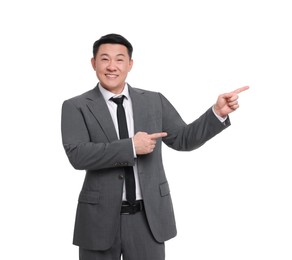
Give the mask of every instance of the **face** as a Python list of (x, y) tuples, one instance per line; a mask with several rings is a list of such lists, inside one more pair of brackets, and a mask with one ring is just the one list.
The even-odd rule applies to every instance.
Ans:
[(95, 58), (91, 59), (92, 66), (95, 71), (100, 83), (104, 88), (113, 93), (118, 94), (122, 92), (124, 88), (128, 72), (132, 69), (133, 61), (129, 56), (127, 49), (124, 45), (116, 44), (102, 44), (99, 48)]

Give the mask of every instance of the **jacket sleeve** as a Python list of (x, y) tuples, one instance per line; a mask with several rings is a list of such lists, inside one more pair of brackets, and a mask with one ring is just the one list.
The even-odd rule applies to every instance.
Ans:
[(88, 131), (86, 122), (80, 108), (70, 100), (66, 100), (62, 106), (61, 129), (63, 146), (70, 162), (75, 169), (84, 170), (97, 170), (105, 168), (128, 166), (134, 166), (134, 153), (131, 139), (116, 140), (112, 142), (99, 142), (97, 143), (92, 141)]
[(223, 123), (216, 117), (211, 108), (210, 108), (202, 115), (197, 119), (190, 124), (186, 124), (176, 110), (172, 105), (164, 96), (160, 94), (161, 98), (162, 110), (162, 119), (163, 131), (167, 132), (168, 136), (163, 139), (164, 143), (170, 147), (176, 150), (183, 151), (190, 151), (200, 147), (206, 142), (226, 128), (230, 125), (229, 116)]

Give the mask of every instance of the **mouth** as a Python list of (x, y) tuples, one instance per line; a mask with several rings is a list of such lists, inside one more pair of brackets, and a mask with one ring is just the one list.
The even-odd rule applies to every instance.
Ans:
[(112, 79), (114, 79), (118, 77), (118, 75), (116, 74), (105, 74), (106, 77)]

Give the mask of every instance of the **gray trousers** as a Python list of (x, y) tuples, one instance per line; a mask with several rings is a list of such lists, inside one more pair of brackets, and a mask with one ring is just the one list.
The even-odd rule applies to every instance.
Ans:
[(146, 217), (144, 211), (131, 215), (120, 215), (120, 228), (116, 236), (115, 241), (113, 245), (109, 250), (103, 251), (86, 250), (82, 248), (79, 248), (79, 260), (120, 260), (122, 255), (122, 260), (165, 260), (165, 247), (164, 243), (158, 243), (153, 237), (148, 225)]

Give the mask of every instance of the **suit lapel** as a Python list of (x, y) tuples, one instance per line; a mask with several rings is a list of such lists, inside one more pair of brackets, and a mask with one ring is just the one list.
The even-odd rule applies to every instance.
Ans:
[[(107, 137), (109, 142), (117, 140), (118, 138), (113, 121), (112, 120), (111, 116), (106, 103), (98, 87), (98, 86), (92, 90), (88, 92), (87, 97), (88, 101), (87, 105), (89, 109), (100, 125), (104, 133)], [(143, 99), (144, 92), (143, 90), (135, 89), (129, 86), (129, 93), (131, 97), (133, 109), (134, 125), (134, 133), (141, 131), (147, 131), (148, 112), (147, 105), (147, 100)]]
[(109, 142), (111, 142), (118, 139), (114, 124), (112, 120), (111, 116), (106, 103), (98, 87), (97, 85), (97, 87), (88, 93), (88, 97), (87, 98), (89, 101), (87, 105), (93, 115), (99, 123), (104, 133), (107, 137)]
[(134, 132), (136, 133), (140, 131), (144, 131), (145, 132), (147, 128), (147, 123), (148, 115), (147, 102), (145, 98), (143, 98), (144, 92), (143, 90), (133, 89), (133, 88), (129, 86), (129, 93), (131, 97), (133, 110), (134, 124), (135, 131)]

